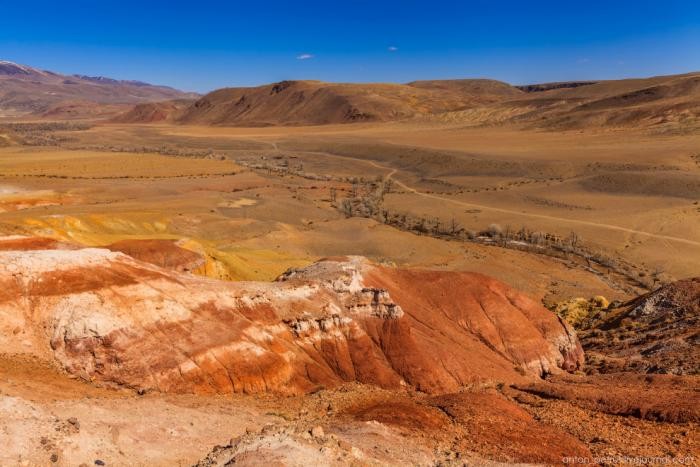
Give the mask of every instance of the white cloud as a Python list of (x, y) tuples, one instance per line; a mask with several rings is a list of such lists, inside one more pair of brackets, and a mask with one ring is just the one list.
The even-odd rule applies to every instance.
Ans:
[(398, 51), (398, 47), (394, 46), (390, 46), (386, 49), (391, 52), (395, 52)]
[(303, 53), (305, 54), (301, 54), (296, 57), (299, 60), (306, 60), (314, 58), (314, 56), (313, 54)]

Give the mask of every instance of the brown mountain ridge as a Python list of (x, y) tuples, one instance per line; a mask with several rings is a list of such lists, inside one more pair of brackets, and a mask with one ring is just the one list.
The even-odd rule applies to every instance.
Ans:
[(201, 96), (143, 82), (79, 75), (65, 75), (0, 60), (0, 116), (26, 115), (43, 118), (86, 118), (107, 119), (119, 123), (169, 122), (183, 124), (252, 127), (279, 125), (313, 125), (410, 120), (430, 120), (475, 126), (514, 125), (547, 129), (568, 129), (590, 127), (646, 127), (676, 125), (675, 129), (694, 128), (700, 124), (700, 73), (635, 79), (558, 82), (515, 86), (491, 79), (460, 79), (415, 81), (404, 84), (384, 83), (332, 83), (310, 80), (289, 80), (256, 87), (223, 88)]
[(550, 83), (516, 86), (494, 80), (470, 79), (417, 81), (404, 84), (371, 84), (329, 83), (318, 81), (285, 81), (257, 87), (218, 89), (193, 102), (174, 102), (141, 104), (116, 118), (120, 123), (145, 123), (157, 121), (169, 121), (182, 124), (253, 127), (280, 125), (317, 125), (342, 123), (422, 120), (490, 126), (508, 124), (549, 129), (564, 129), (590, 127), (648, 127), (666, 124), (696, 125), (700, 116), (700, 76), (696, 73), (640, 79)]
[(324, 124), (366, 121), (391, 121), (458, 110), (500, 101), (520, 95), (522, 92), (505, 83), (489, 80), (456, 80), (452, 81), (427, 81), (404, 84), (350, 84), (326, 83), (318, 81), (286, 81), (253, 88), (226, 88), (209, 93), (189, 106), (176, 120), (180, 123), (218, 125), (254, 126)]
[(14, 63), (0, 60), (0, 115), (36, 115), (54, 118), (65, 116), (97, 116), (126, 110), (118, 105), (132, 105), (136, 103), (158, 101), (180, 98), (195, 98), (197, 94), (184, 92), (165, 86), (160, 86), (136, 81), (77, 75), (65, 75)]

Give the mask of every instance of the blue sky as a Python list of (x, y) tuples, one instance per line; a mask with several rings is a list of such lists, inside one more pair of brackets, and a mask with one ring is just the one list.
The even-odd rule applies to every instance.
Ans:
[(516, 84), (577, 79), (598, 79), (680, 73), (700, 70), (700, 0), (514, 1), (481, 0), (463, 1), (364, 1), (249, 1), (74, 0), (70, 2), (35, 0), (31, 2), (4, 2), (0, 9), (0, 58), (59, 72), (109, 76), (124, 79), (136, 79), (202, 92), (226, 86), (256, 85), (286, 79), (315, 79), (340, 82), (405, 82), (417, 79), (488, 77)]

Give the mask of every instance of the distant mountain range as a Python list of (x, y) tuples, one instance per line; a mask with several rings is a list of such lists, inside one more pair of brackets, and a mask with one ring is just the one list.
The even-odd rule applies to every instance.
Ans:
[(695, 128), (700, 125), (700, 73), (638, 79), (561, 82), (515, 86), (495, 80), (473, 79), (418, 81), (402, 84), (373, 84), (329, 83), (318, 81), (286, 81), (255, 87), (219, 89), (203, 96), (136, 81), (122, 81), (109, 78), (59, 74), (0, 60), (0, 116), (25, 115), (47, 118), (99, 118), (121, 123), (167, 122), (185, 124), (235, 126), (304, 125), (407, 120), (423, 120), (471, 125), (500, 125), (507, 124), (554, 129), (597, 127), (670, 125)]
[(169, 87), (153, 85), (137, 81), (125, 81), (102, 77), (94, 77), (78, 75), (64, 75), (7, 61), (0, 61), (0, 116), (7, 115), (71, 116), (71, 112), (76, 115), (94, 116), (117, 111), (121, 106), (124, 111), (132, 104), (182, 98), (196, 98), (197, 94), (183, 92)]
[(212, 92), (194, 101), (174, 101), (163, 103), (142, 103), (114, 119), (124, 123), (140, 123), (162, 121), (185, 124), (235, 126), (298, 125), (408, 120), (416, 120), (462, 124), (472, 126), (514, 125), (547, 129), (569, 129), (589, 127), (651, 127), (661, 125), (674, 128), (700, 128), (700, 74), (690, 74), (638, 79), (553, 83), (514, 86), (498, 81), (480, 79), (420, 81), (403, 84), (339, 84), (314, 81), (286, 81), (253, 88), (227, 88)]
[[(232, 125), (253, 126), (325, 124), (370, 121), (390, 121), (463, 109), (477, 105), (485, 105), (515, 97), (523, 92), (505, 83), (491, 80), (456, 80), (452, 81), (428, 81), (405, 84), (341, 84), (316, 81), (287, 81), (251, 88), (227, 88), (214, 91), (185, 106), (168, 106), (174, 113), (168, 115), (168, 119), (182, 123), (213, 125)], [(120, 117), (120, 121), (129, 122), (147, 121), (151, 117), (164, 116), (166, 103), (137, 105), (131, 112)]]

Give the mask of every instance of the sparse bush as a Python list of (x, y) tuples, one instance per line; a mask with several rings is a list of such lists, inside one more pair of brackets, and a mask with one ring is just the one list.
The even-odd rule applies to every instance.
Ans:
[(342, 212), (347, 216), (345, 217), (352, 217), (353, 213), (353, 208), (352, 201), (347, 198), (342, 200), (341, 207)]
[(502, 227), (498, 224), (492, 223), (494, 224), (490, 224), (487, 230), (487, 233), (490, 237), (495, 238), (501, 237), (503, 233), (503, 231)]

